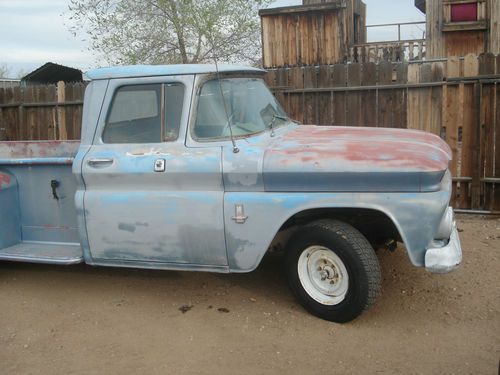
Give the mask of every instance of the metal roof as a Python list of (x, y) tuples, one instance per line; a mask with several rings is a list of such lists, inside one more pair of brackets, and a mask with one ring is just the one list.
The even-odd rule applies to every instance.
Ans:
[(347, 5), (345, 0), (333, 0), (323, 3), (311, 4), (307, 5), (289, 6), (273, 8), (264, 8), (259, 10), (259, 14), (262, 18), (262, 16), (287, 15), (299, 13), (320, 12), (337, 11), (341, 9), (345, 9)]
[[(180, 65), (139, 65), (112, 67), (101, 68), (92, 70), (86, 72), (86, 76), (92, 80), (120, 78), (136, 77), (159, 76), (184, 75), (211, 73), (217, 73), (216, 66), (212, 64), (184, 64)], [(234, 65), (218, 65), (219, 73), (243, 72), (264, 74), (265, 70), (246, 66)]]
[(415, 5), (419, 10), (425, 14), (426, 12), (426, 0), (415, 0)]
[(31, 83), (36, 83), (51, 84), (59, 82), (57, 81), (72, 82), (82, 82), (82, 73), (80, 70), (57, 64), (50, 62), (48, 62), (35, 70), (24, 76), (20, 81)]

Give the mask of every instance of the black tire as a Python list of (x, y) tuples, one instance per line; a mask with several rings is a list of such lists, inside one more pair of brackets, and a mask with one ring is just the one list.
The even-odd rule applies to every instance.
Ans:
[[(288, 243), (285, 261), (286, 271), (289, 285), (293, 293), (304, 308), (314, 315), (326, 320), (341, 323), (353, 320), (373, 304), (381, 288), (381, 274), (378, 260), (373, 248), (364, 236), (352, 226), (339, 221), (325, 219), (312, 222), (301, 227), (295, 232)], [(337, 297), (330, 291), (325, 295), (316, 285), (324, 286), (326, 282), (332, 284), (334, 289), (336, 283), (342, 287)], [(313, 294), (306, 290), (300, 278), (301, 276), (309, 290), (313, 289)], [(349, 278), (341, 278), (346, 269)], [(299, 277), (299, 259), (302, 272)], [(330, 299), (323, 302), (322, 295)], [(319, 264), (318, 268), (313, 268), (312, 264)], [(331, 255), (327, 250), (332, 251), (336, 256)], [(318, 270), (317, 274), (309, 270)], [(317, 260), (324, 263), (313, 263)], [(326, 258), (320, 258), (326, 254)], [(332, 259), (331, 263), (327, 262)], [(335, 301), (344, 298), (340, 301)]]

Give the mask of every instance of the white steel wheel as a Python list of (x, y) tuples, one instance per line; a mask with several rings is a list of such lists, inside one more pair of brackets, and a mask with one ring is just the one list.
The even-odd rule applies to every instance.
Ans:
[(372, 247), (365, 237), (351, 225), (340, 221), (325, 219), (321, 219), (306, 224), (296, 229), (288, 243), (285, 258), (285, 268), (289, 285), (291, 290), (303, 307), (316, 316), (326, 320), (341, 323), (353, 320), (373, 304), (380, 289), (381, 283), (381, 275), (378, 260)]
[(343, 261), (331, 250), (322, 246), (310, 246), (303, 251), (299, 258), (297, 265), (298, 276), (302, 286), (311, 297), (318, 302), (324, 305), (335, 305), (341, 302), (345, 299), (349, 285), (349, 275)]

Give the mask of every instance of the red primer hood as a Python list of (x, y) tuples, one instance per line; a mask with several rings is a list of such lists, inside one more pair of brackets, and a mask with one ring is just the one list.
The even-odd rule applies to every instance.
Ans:
[(299, 161), (305, 164), (313, 164), (317, 167), (322, 164), (337, 165), (338, 170), (349, 171), (396, 170), (405, 171), (445, 171), (452, 157), (451, 148), (439, 137), (430, 133), (415, 130), (383, 128), (320, 126), (300, 126), (295, 129), (280, 136), (267, 152), (268, 156), (279, 155), (287, 156), (282, 161), (283, 163)]
[(264, 163), (264, 183), (268, 191), (278, 190), (337, 191), (434, 191), (439, 188), (439, 184), (449, 164), (452, 154), (448, 145), (438, 137), (426, 132), (404, 129), (322, 126), (299, 126), (276, 137), (265, 152)]

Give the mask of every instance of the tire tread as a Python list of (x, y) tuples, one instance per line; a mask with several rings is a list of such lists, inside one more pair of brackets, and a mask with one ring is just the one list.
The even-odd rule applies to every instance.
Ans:
[[(291, 289), (302, 305), (313, 314), (323, 319), (340, 323), (344, 323), (354, 319), (373, 305), (381, 289), (381, 273), (378, 259), (373, 248), (364, 235), (351, 225), (347, 223), (333, 219), (319, 219), (305, 224), (298, 229), (291, 238), (287, 247), (289, 247), (285, 260), (286, 268)], [(297, 272), (297, 261), (305, 246), (313, 245), (317, 242), (321, 243), (334, 241), (329, 246), (333, 246), (331, 250), (346, 258), (342, 260), (351, 266), (351, 271), (355, 277), (351, 296), (337, 305), (322, 305), (311, 298), (300, 283)], [(338, 246), (337, 252), (334, 246)]]
[(368, 297), (362, 311), (366, 310), (371, 306), (372, 306), (381, 290), (381, 273), (378, 260), (371, 245), (365, 237), (356, 229), (350, 225), (341, 221), (326, 219), (321, 219), (323, 220), (313, 221), (305, 226), (319, 226), (325, 229), (336, 233), (349, 240), (355, 250), (359, 256), (362, 263), (367, 271), (368, 282), (369, 286), (368, 291)]

